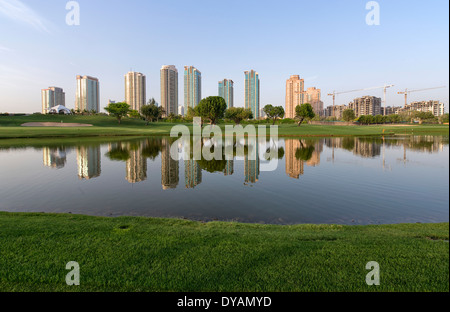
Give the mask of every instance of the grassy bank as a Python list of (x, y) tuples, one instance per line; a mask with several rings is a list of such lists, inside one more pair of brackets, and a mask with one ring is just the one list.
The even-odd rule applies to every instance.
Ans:
[[(0, 116), (0, 139), (11, 138), (36, 138), (69, 137), (110, 136), (136, 136), (169, 135), (171, 130), (175, 123), (163, 122), (154, 122), (147, 126), (144, 121), (131, 118), (125, 118), (120, 126), (113, 117), (103, 116), (86, 116), (32, 115), (30, 116)], [(295, 124), (284, 124), (279, 126), (279, 136), (363, 136), (388, 134), (409, 135), (449, 135), (449, 125), (415, 125), (398, 127), (398, 126), (381, 125), (369, 126), (345, 126), (303, 125), (299, 127)], [(67, 123), (76, 123), (91, 124), (95, 126), (91, 127), (59, 128), (47, 127), (21, 127), (22, 123), (33, 122), (62, 122)], [(186, 126), (192, 127), (191, 123)], [(224, 125), (220, 125), (224, 130)]]
[[(0, 291), (449, 291), (449, 245), (444, 240), (449, 240), (449, 224), (416, 224), (361, 226), (314, 225), (280, 226), (213, 222), (203, 223), (180, 220), (156, 219), (131, 217), (105, 218), (71, 215), (22, 214), (0, 212)], [(70, 261), (77, 261), (80, 265), (81, 286), (71, 288), (65, 284), (66, 264)], [(369, 287), (365, 284), (366, 264), (369, 260), (380, 263), (381, 285)]]

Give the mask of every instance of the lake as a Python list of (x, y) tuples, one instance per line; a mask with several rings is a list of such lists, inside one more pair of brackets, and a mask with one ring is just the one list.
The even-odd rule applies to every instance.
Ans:
[[(173, 159), (170, 155), (171, 145), (182, 155), (189, 143), (174, 143), (172, 139), (164, 137), (136, 138), (114, 138), (104, 141), (84, 138), (65, 140), (27, 141), (19, 146), (14, 140), (9, 147), (4, 139), (0, 145), (0, 211), (16, 212), (68, 213), (111, 217), (122, 216), (134, 216), (180, 218), (203, 221), (232, 221), (271, 224), (372, 224), (449, 222), (449, 138), (440, 136), (413, 136), (415, 137), (341, 138), (281, 138), (274, 142), (231, 142), (232, 151), (220, 160)], [(248, 155), (265, 149), (272, 145), (276, 153), (266, 159), (253, 159)], [(265, 170), (269, 162), (278, 164), (275, 170)], [(201, 143), (205, 147), (212, 142), (206, 140)]]

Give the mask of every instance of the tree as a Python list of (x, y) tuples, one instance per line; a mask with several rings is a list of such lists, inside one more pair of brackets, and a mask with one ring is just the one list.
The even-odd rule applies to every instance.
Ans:
[(130, 110), (130, 105), (124, 102), (120, 102), (118, 103), (110, 103), (105, 109), (109, 114), (114, 116), (118, 119), (118, 123), (121, 124), (121, 120), (124, 116), (128, 116), (127, 115)]
[(350, 122), (356, 119), (355, 113), (353, 109), (347, 109), (343, 111), (343, 120), (349, 122)]
[(191, 119), (196, 116), (196, 113), (194, 108), (190, 107), (189, 106), (185, 115), (185, 118), (190, 119)]
[(216, 96), (211, 96), (201, 100), (199, 104), (195, 107), (195, 111), (197, 115), (205, 119), (209, 119), (211, 124), (214, 125), (216, 124), (218, 120), (223, 118), (225, 114), (227, 107), (226, 101), (222, 97)]
[(376, 121), (374, 116), (370, 115), (363, 115), (359, 117), (358, 120), (359, 123), (365, 125), (374, 124), (375, 122)]
[(266, 114), (268, 118), (273, 120), (273, 125), (275, 125), (276, 120), (279, 118), (283, 118), (285, 114), (285, 112), (282, 106), (277, 106), (275, 107), (270, 104), (269, 104), (265, 106), (263, 110), (265, 114)]
[(314, 111), (312, 107), (309, 103), (304, 103), (306, 104), (298, 105), (295, 109), (296, 114), (295, 118), (299, 120), (298, 125), (299, 126), (301, 126), (302, 122), (306, 119), (311, 119), (315, 117), (315, 115)]
[(141, 113), (144, 117), (147, 125), (155, 119), (156, 119), (159, 113), (158, 111), (158, 107), (153, 103), (150, 103), (150, 100), (149, 103), (149, 104), (141, 106)]
[(401, 117), (399, 115), (395, 114), (392, 114), (387, 116), (387, 121), (391, 123), (400, 123), (401, 121)]
[(174, 113), (170, 113), (167, 117), (168, 120), (172, 122), (173, 120), (174, 118), (175, 120), (176, 116)]
[(439, 118), (439, 122), (442, 124), (449, 123), (449, 113), (446, 113), (442, 115)]
[(128, 114), (129, 117), (135, 118), (139, 118), (141, 117), (140, 113), (136, 110), (130, 110)]
[(361, 115), (358, 119), (359, 120), (357, 120), (360, 124), (365, 125), (367, 121), (367, 119), (365, 115)]
[(374, 118), (375, 124), (384, 124), (386, 120), (386, 119), (383, 115), (379, 114), (380, 115), (376, 115)]
[(371, 115), (368, 115), (366, 116), (367, 124), (374, 124), (375, 122), (375, 117)]
[(234, 107), (227, 109), (225, 113), (225, 117), (226, 119), (230, 119), (234, 121), (236, 125), (241, 124), (239, 123), (243, 120), (251, 119), (253, 118), (253, 114), (250, 109), (245, 109), (241, 107)]
[(435, 121), (436, 119), (436, 117), (430, 112), (424, 112), (416, 111), (411, 114), (411, 118), (413, 119), (417, 119), (419, 120), (419, 124), (421, 124), (425, 121)]

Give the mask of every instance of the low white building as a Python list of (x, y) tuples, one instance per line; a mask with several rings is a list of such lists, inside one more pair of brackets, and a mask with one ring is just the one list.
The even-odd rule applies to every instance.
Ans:
[(63, 113), (67, 115), (72, 113), (71, 112), (68, 108), (64, 107), (66, 106), (59, 105), (57, 106), (51, 107), (48, 111), (49, 114), (59, 114)]

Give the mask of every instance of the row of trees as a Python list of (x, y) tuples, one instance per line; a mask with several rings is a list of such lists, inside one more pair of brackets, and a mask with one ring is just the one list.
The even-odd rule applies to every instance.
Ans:
[[(212, 96), (201, 100), (199, 104), (194, 108), (189, 108), (185, 118), (176, 115), (172, 113), (165, 117), (171, 121), (178, 119), (186, 121), (191, 121), (193, 117), (201, 117), (203, 122), (208, 121), (212, 124), (217, 124), (219, 120), (226, 119), (238, 124), (245, 120), (250, 120), (254, 118), (253, 114), (250, 110), (239, 107), (227, 108), (226, 102), (222, 97), (216, 96)], [(389, 116), (377, 115), (376, 116), (368, 115), (360, 116), (357, 120), (353, 109), (347, 109), (343, 111), (342, 120), (349, 122), (356, 121), (363, 125), (392, 123), (411, 122), (418, 121), (420, 124), (424, 122), (437, 123), (448, 123), (449, 117), (448, 113), (438, 118), (434, 116), (431, 112), (416, 112), (387, 115)], [(123, 117), (127, 116), (144, 119), (148, 123), (155, 121), (159, 121), (166, 113), (163, 108), (156, 105), (155, 99), (150, 99), (148, 103), (142, 106), (139, 112), (135, 110), (130, 110), (130, 106), (126, 103), (111, 103), (105, 109), (110, 115), (115, 116), (120, 124)], [(299, 127), (304, 121), (317, 118), (311, 105), (308, 103), (299, 105), (295, 109), (295, 120), (289, 119), (285, 119), (282, 121), (297, 122)], [(262, 108), (267, 117), (274, 125), (278, 119), (283, 119), (285, 115), (284, 107), (280, 106), (274, 106), (269, 104)]]
[[(227, 108), (226, 102), (222, 97), (216, 96), (211, 96), (201, 100), (199, 104), (194, 108), (189, 108), (186, 118), (190, 119), (194, 117), (202, 117), (202, 124), (206, 119), (212, 124), (217, 124), (218, 121), (224, 119), (232, 120), (235, 124), (239, 124), (244, 120), (254, 119), (253, 113), (250, 110), (239, 107)], [(129, 104), (122, 102), (109, 104), (105, 109), (110, 115), (115, 116), (120, 124), (123, 117), (128, 116), (140, 118), (141, 117), (145, 119), (147, 123), (157, 121), (163, 117), (166, 112), (162, 107), (158, 107), (154, 99), (151, 99), (147, 104), (142, 106), (139, 112), (131, 110)], [(295, 110), (296, 114), (296, 118), (299, 126), (306, 120), (314, 118), (315, 114), (311, 105), (307, 104), (298, 105)], [(274, 106), (268, 103), (263, 110), (268, 118), (272, 120), (274, 124), (285, 116), (285, 112), (283, 106)], [(178, 117), (173, 114), (168, 114), (167, 119), (172, 120)]]
[[(393, 114), (385, 116), (381, 115), (371, 116), (373, 115), (365, 115), (361, 116), (356, 120), (361, 124), (365, 125), (372, 124), (400, 123), (406, 121), (412, 122), (417, 121), (421, 124), (424, 122), (428, 122), (432, 123), (443, 122), (443, 118), (438, 118), (434, 116), (431, 112), (412, 112), (406, 115), (401, 115)], [(350, 114), (345, 115), (346, 109), (343, 116), (344, 120), (351, 121), (355, 120), (354, 112), (352, 119)]]

